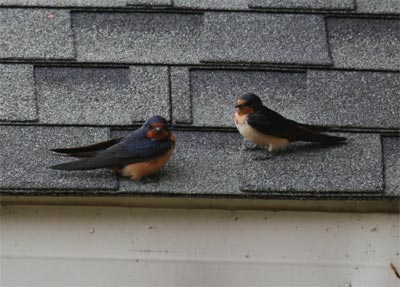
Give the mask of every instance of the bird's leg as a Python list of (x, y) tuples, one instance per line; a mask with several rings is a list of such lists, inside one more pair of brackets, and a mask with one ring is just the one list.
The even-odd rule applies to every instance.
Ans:
[(277, 153), (277, 152), (285, 150), (288, 146), (288, 143), (283, 143), (285, 144), (276, 145), (278, 144), (269, 144), (268, 147), (268, 151), (271, 153)]
[[(267, 153), (259, 151), (259, 152), (256, 153), (256, 156), (254, 156), (253, 155), (252, 160), (257, 161), (262, 161), (270, 159), (273, 155), (271, 153)], [(268, 146), (264, 146), (264, 148), (268, 149)], [(255, 150), (257, 149), (252, 149)]]
[(270, 159), (278, 154), (279, 154), (279, 152), (284, 150), (287, 148), (288, 144), (277, 145), (275, 144), (269, 144), (269, 145), (265, 147), (268, 151), (267, 155), (255, 157), (252, 159), (260, 161), (262, 160), (266, 160)]
[(273, 153), (277, 151), (278, 150), (280, 149), (278, 148), (274, 145), (273, 144), (269, 144), (267, 148), (268, 152)]

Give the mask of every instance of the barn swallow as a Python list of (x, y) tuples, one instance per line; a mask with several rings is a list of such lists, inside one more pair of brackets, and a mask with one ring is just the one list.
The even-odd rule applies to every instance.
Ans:
[(51, 151), (65, 155), (79, 158), (80, 160), (52, 166), (49, 168), (60, 170), (87, 170), (105, 168), (111, 168), (125, 176), (130, 178), (135, 181), (139, 181), (143, 177), (147, 176), (156, 172), (164, 167), (174, 151), (176, 138), (169, 130), (166, 119), (160, 116), (153, 116), (146, 121), (143, 126), (132, 133), (124, 137), (87, 146), (70, 148), (52, 149)]
[(268, 146), (268, 151), (272, 152), (284, 149), (288, 146), (290, 142), (296, 141), (317, 142), (329, 144), (346, 141), (345, 137), (332, 136), (320, 133), (317, 127), (305, 124), (298, 123), (292, 120), (286, 118), (263, 105), (261, 100), (256, 94), (248, 93), (239, 97), (236, 102), (235, 109), (235, 123), (240, 133), (248, 140), (258, 145)]

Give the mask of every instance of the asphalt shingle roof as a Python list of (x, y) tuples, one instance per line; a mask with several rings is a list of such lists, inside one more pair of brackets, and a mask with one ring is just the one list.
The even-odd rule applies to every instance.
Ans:
[(395, 195), (398, 196), (400, 188), (400, 137), (383, 137), (383, 150), (385, 169), (384, 168), (385, 176), (385, 182), (386, 192), (391, 195)]
[(336, 67), (351, 68), (376, 69), (390, 69), (398, 70), (400, 65), (400, 20), (376, 19), (340, 18), (327, 18), (327, 24), (330, 44), (333, 61)]
[(363, 13), (380, 14), (400, 14), (400, 2), (397, 0), (357, 0), (357, 10)]
[[(206, 1), (184, 0), (120, 0), (114, 1), (66, 0), (0, 0), (0, 136), (0, 193), (5, 194), (96, 194), (208, 196), (278, 198), (400, 198), (400, 143), (400, 3), (396, 0), (277, 1), (273, 0)], [(173, 122), (177, 140), (176, 152), (163, 171), (139, 183), (115, 176), (111, 171), (63, 172), (46, 168), (67, 159), (50, 155), (49, 148), (87, 144), (124, 135), (153, 114), (160, 114)], [(233, 120), (233, 107), (236, 97), (247, 92), (257, 93), (269, 107), (292, 119), (322, 126), (350, 138), (347, 144), (328, 147), (296, 143), (287, 151), (271, 156), (247, 143), (235, 130)]]
[(293, 145), (291, 149), (283, 152), (278, 156), (265, 159), (265, 151), (256, 150), (247, 152), (243, 165), (241, 177), (241, 189), (252, 192), (256, 191), (306, 192), (341, 193), (375, 193), (383, 191), (381, 144), (379, 135), (359, 134), (341, 134), (349, 139), (347, 144), (327, 147), (320, 147), (316, 145), (306, 144)]
[(260, 8), (288, 9), (311, 9), (334, 10), (355, 10), (355, 0), (249, 0), (249, 7)]
[(33, 66), (29, 65), (18, 65), (0, 64), (0, 121), (32, 121), (37, 119), (37, 107), (34, 89)]
[[(382, 72), (350, 71), (329, 71), (313, 70), (307, 72), (307, 92), (303, 94), (306, 98), (298, 99), (294, 109), (307, 116), (307, 122), (316, 124), (370, 128), (400, 128), (399, 114), (400, 108), (400, 73)], [(307, 105), (308, 100), (311, 104)]]
[(87, 124), (91, 125), (96, 124), (102, 125), (109, 124), (130, 124), (131, 120), (133, 104), (132, 94), (129, 88), (129, 69), (121, 68), (104, 69), (96, 68), (66, 68), (53, 67), (49, 68), (36, 68), (35, 71), (40, 122), (51, 124)]
[(2, 42), (0, 46), (0, 59), (74, 59), (74, 54), (73, 37), (71, 28), (70, 15), (69, 10), (52, 10), (30, 9), (0, 9), (0, 35), (2, 35)]
[(302, 72), (270, 71), (226, 70), (192, 70), (191, 75), (191, 88), (193, 119), (194, 124), (200, 126), (220, 126), (234, 127), (233, 114), (232, 112), (235, 100), (238, 96), (247, 92), (252, 92), (259, 95), (271, 109), (278, 110), (287, 117), (292, 116), (290, 112), (290, 107), (295, 99), (305, 92), (306, 78), (306, 73)]
[(327, 65), (331, 63), (328, 51), (324, 19), (322, 16), (316, 15), (282, 14), (272, 14), (256, 13), (252, 14), (244, 13), (205, 13), (204, 28), (202, 35), (203, 56), (201, 61), (208, 62), (227, 62), (274, 63)]
[(214, 9), (231, 10), (247, 10), (248, 6), (249, 0), (238, 0), (234, 1), (228, 0), (205, 0), (201, 1), (193, 0), (173, 0), (173, 5), (178, 8), (201, 9), (210, 10)]
[(188, 67), (171, 67), (170, 70), (171, 97), (172, 113), (172, 118), (175, 123), (185, 123), (189, 124), (192, 123), (192, 105), (191, 92), (190, 71)]
[(105, 128), (75, 127), (47, 127), (15, 126), (0, 126), (1, 147), (0, 186), (2, 189), (21, 190), (27, 189), (56, 190), (76, 190), (117, 189), (117, 183), (111, 172), (107, 171), (90, 171), (86, 174), (81, 172), (73, 172), (68, 174), (55, 170), (51, 170), (46, 167), (58, 163), (61, 159), (49, 156), (49, 149), (57, 147), (66, 143), (73, 145), (84, 143), (89, 144), (93, 141), (104, 141), (109, 139), (109, 130)]
[(95, 62), (117, 62), (140, 63), (199, 63), (200, 33), (203, 19), (202, 15), (198, 14), (158, 13), (73, 13), (72, 20), (76, 39), (77, 57), (78, 61)]

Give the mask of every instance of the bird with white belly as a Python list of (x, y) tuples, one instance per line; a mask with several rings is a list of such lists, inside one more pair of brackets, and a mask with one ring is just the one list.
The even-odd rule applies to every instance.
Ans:
[(298, 141), (315, 142), (329, 144), (347, 141), (345, 137), (332, 136), (320, 133), (317, 128), (310, 125), (302, 124), (286, 118), (263, 105), (261, 100), (256, 94), (248, 93), (239, 97), (236, 102), (235, 109), (235, 123), (241, 135), (250, 141), (258, 145), (266, 146), (270, 152), (286, 149), (290, 142)]

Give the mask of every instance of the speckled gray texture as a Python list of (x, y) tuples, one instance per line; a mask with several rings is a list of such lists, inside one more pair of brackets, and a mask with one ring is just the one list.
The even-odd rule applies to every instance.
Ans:
[(270, 63), (301, 64), (327, 65), (331, 63), (328, 51), (324, 19), (322, 16), (314, 15), (278, 14), (256, 13), (210, 13), (205, 13), (205, 27), (202, 36), (202, 60), (206, 62), (247, 62)]
[(400, 14), (400, 1), (398, 0), (356, 0), (357, 2), (357, 11), (360, 12), (364, 13), (383, 14)]
[(126, 0), (126, 5), (131, 6), (135, 6), (133, 7), (139, 6), (139, 7), (143, 6), (147, 7), (148, 6), (156, 6), (167, 7), (172, 5), (172, 0)]
[(311, 9), (320, 10), (318, 9), (325, 10), (351, 10), (355, 9), (355, 0), (250, 0), (249, 7), (262, 8), (285, 9)]
[(56, 7), (113, 7), (122, 8), (128, 6), (172, 6), (172, 0), (0, 0), (0, 6), (42, 6), (49, 7), (47, 6)]
[(299, 72), (254, 71), (226, 70), (192, 70), (191, 75), (191, 85), (193, 109), (193, 123), (197, 126), (205, 126), (234, 127), (234, 111), (235, 100), (241, 95), (248, 92), (252, 92), (260, 96), (265, 104), (271, 108), (286, 116), (296, 120), (301, 119), (301, 115), (295, 110), (291, 108), (292, 103), (299, 97), (304, 98), (306, 79), (306, 74)]
[(37, 119), (36, 99), (34, 90), (33, 67), (29, 65), (16, 65), (0, 64), (0, 121), (33, 121)]
[(64, 124), (124, 125), (128, 125), (138, 121), (143, 121), (153, 114), (160, 114), (169, 118), (168, 75), (167, 67), (141, 66), (136, 66), (129, 69), (121, 68), (39, 68), (35, 69), (38, 97), (39, 117), (41, 123)]
[(199, 44), (200, 32), (203, 20), (202, 15), (196, 14), (154, 13), (72, 13), (73, 27), (76, 39), (78, 60), (82, 61), (144, 63), (197, 63), (199, 55)]
[(400, 73), (380, 72), (358, 72), (336, 71), (324, 71), (316, 70), (307, 72), (307, 93), (302, 97), (297, 98), (294, 108), (301, 114), (306, 114), (309, 123), (325, 125), (373, 128), (400, 128)]
[(321, 147), (310, 144), (298, 144), (283, 152), (273, 155), (266, 159), (268, 153), (265, 149), (259, 150), (245, 151), (241, 176), (241, 190), (252, 192), (282, 192), (327, 193), (373, 193), (378, 194), (383, 191), (382, 159), (380, 139), (379, 135), (361, 134), (348, 134), (348, 143), (335, 146)]
[(136, 121), (144, 121), (148, 118), (156, 114), (163, 116), (168, 120), (170, 119), (170, 108), (168, 67), (156, 66), (130, 66), (130, 97), (132, 98), (131, 102), (132, 108), (130, 109), (125, 107), (124, 109), (131, 113)]
[(96, 125), (128, 124), (132, 123), (134, 112), (135, 114), (135, 104), (130, 93), (129, 84), (129, 69), (73, 68), (35, 68), (35, 74), (38, 98), (39, 116), (41, 123), (62, 124), (98, 124)]
[[(151, 177), (146, 181), (136, 183), (126, 179), (121, 179), (120, 184), (120, 192), (155, 193), (169, 193), (190, 195), (193, 194), (236, 194), (240, 193), (238, 186), (238, 179), (237, 175), (240, 167), (240, 152), (241, 142), (240, 135), (236, 133), (210, 132), (176, 132), (177, 142), (175, 151), (171, 159), (165, 168), (157, 175)], [(120, 137), (120, 133), (112, 135)]]
[(173, 106), (172, 113), (173, 122), (177, 123), (181, 123), (188, 124), (192, 122), (192, 115), (191, 111), (192, 109), (191, 102), (190, 79), (190, 73), (189, 68), (185, 67), (171, 67), (170, 70), (171, 92), (172, 108)]
[(208, 9), (235, 10), (247, 10), (248, 8), (248, 4), (249, 0), (200, 0), (202, 1), (196, 0), (173, 0), (173, 6), (181, 8), (203, 9), (207, 10)]
[(38, 6), (67, 7), (125, 7), (127, 0), (0, 0), (0, 6), (4, 5), (27, 6)]
[(65, 161), (61, 156), (53, 156), (49, 150), (51, 148), (89, 144), (109, 139), (109, 130), (104, 128), (81, 128), (73, 127), (69, 128), (61, 127), (5, 126), (0, 126), (0, 188), (9, 189), (117, 189), (117, 182), (115, 176), (112, 175), (111, 171), (83, 171), (71, 172), (52, 170), (47, 167)]
[(400, 137), (382, 137), (383, 151), (384, 166), (385, 176), (385, 193), (389, 195), (393, 195), (400, 196)]
[(334, 64), (336, 67), (374, 69), (383, 69), (400, 70), (400, 20), (374, 19), (328, 18), (327, 23), (330, 47)]
[(15, 58), (42, 59), (70, 59), (74, 58), (74, 52), (73, 41), (69, 11), (64, 10), (14, 9), (0, 9), (0, 33), (1, 37), (0, 52), (0, 58), (5, 59)]
[[(278, 198), (384, 199), (400, 197), (399, 182), (399, 138), (392, 133), (400, 131), (400, 91), (399, 68), (400, 30), (399, 26), (400, 0), (203, 0), (0, 0), (0, 152), (0, 191), (6, 194), (35, 195), (87, 195), (105, 194), (197, 197)], [(120, 190), (117, 178), (110, 171), (66, 172), (49, 170), (47, 166), (71, 160), (51, 155), (48, 148), (89, 144), (108, 139), (110, 129), (130, 129), (154, 114), (160, 114), (176, 125), (178, 141), (174, 156), (162, 172), (137, 184), (122, 177)], [(266, 105), (284, 116), (297, 121), (348, 130), (349, 144), (325, 148), (296, 143), (288, 152), (279, 153), (267, 159), (268, 152), (256, 150), (234, 130), (234, 99), (246, 92), (258, 93)], [(114, 136), (122, 135), (125, 131), (113, 131)]]

